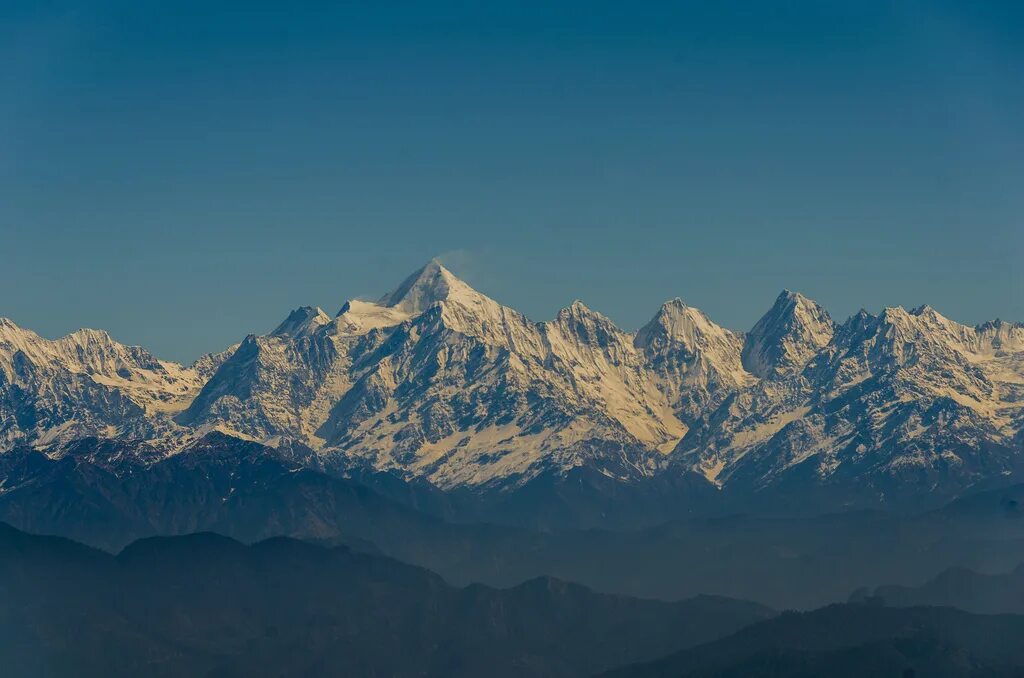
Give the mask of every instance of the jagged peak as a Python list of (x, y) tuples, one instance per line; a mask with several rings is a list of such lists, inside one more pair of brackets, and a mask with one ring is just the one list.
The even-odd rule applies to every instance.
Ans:
[(613, 343), (620, 344), (629, 343), (629, 335), (615, 325), (612, 320), (600, 313), (591, 309), (578, 299), (560, 310), (554, 320), (540, 324), (547, 332), (554, 331), (561, 335), (574, 337), (585, 344), (606, 346)]
[(878, 317), (887, 324), (907, 324), (919, 327), (939, 327), (949, 330), (962, 331), (971, 329), (948, 318), (937, 311), (929, 305), (921, 305), (908, 311), (900, 305), (893, 307), (886, 307)]
[(879, 322), (885, 324), (890, 324), (908, 319), (912, 315), (901, 305), (884, 307), (878, 316)]
[(811, 307), (820, 310), (827, 315), (827, 312), (818, 303), (801, 293), (787, 289), (783, 289), (777, 297), (773, 305), (773, 309), (789, 309), (798, 306)]
[(582, 320), (584, 319), (598, 322), (603, 324), (614, 325), (612, 321), (601, 313), (590, 308), (581, 300), (576, 299), (569, 305), (559, 310), (556, 316), (556, 320), (562, 322), (573, 320)]
[(61, 338), (73, 338), (78, 337), (88, 339), (93, 339), (108, 340), (113, 338), (111, 336), (106, 330), (90, 328), (80, 328)]
[(658, 318), (664, 318), (683, 317), (700, 320), (711, 324), (717, 327), (701, 309), (688, 305), (678, 296), (663, 303), (655, 317)]
[(845, 320), (841, 325), (836, 328), (837, 333), (841, 331), (845, 332), (862, 331), (879, 320), (879, 316), (875, 315), (862, 308)]
[(307, 335), (326, 325), (331, 322), (330, 318), (320, 307), (304, 306), (292, 311), (286, 319), (272, 332), (272, 336), (291, 336), (295, 337)]
[(0, 319), (0, 329), (11, 335), (16, 335), (23, 339), (51, 344), (86, 344), (90, 343), (119, 344), (107, 331), (99, 329), (81, 328), (55, 339), (46, 339), (30, 329), (21, 327), (8, 318), (4, 317)]
[(700, 309), (687, 305), (679, 296), (664, 302), (653, 318), (636, 332), (634, 342), (637, 347), (648, 347), (658, 336), (664, 336), (694, 348), (710, 340), (718, 339), (728, 341), (736, 341), (736, 334), (716, 324)]
[(856, 313), (851, 316), (851, 319), (857, 319), (874, 318), (875, 316), (868, 311), (862, 307)]
[(998, 318), (978, 325), (973, 329), (977, 342), (976, 347), (983, 351), (987, 349), (1002, 350), (1024, 350), (1024, 323), (1004, 321)]
[(799, 371), (813, 355), (828, 345), (835, 333), (835, 323), (824, 308), (801, 293), (784, 289), (777, 297), (771, 308), (755, 325), (746, 337), (742, 358), (744, 367), (750, 372), (761, 377), (773, 377), (789, 375)]
[(574, 299), (569, 305), (561, 310), (563, 312), (579, 313), (592, 314), (596, 312), (591, 309), (580, 299)]
[(916, 317), (924, 319), (932, 323), (960, 330), (970, 329), (968, 327), (943, 315), (929, 305), (922, 305), (912, 310), (910, 314)]
[(8, 318), (4, 317), (0, 317), (0, 346), (6, 345), (13, 346), (15, 350), (23, 350), (28, 346), (43, 342), (49, 342), (32, 331), (21, 327)]
[(1013, 330), (1020, 329), (1024, 329), (1024, 323), (1020, 322), (1005, 321), (1000, 318), (994, 318), (996, 319), (986, 321), (975, 326), (975, 330), (979, 332), (994, 331), (998, 331), (1006, 329)]
[[(766, 324), (779, 320), (788, 320), (799, 321), (811, 319), (817, 319), (827, 324), (832, 324), (831, 318), (827, 311), (819, 304), (801, 293), (784, 289), (777, 297), (771, 308), (761, 319), (758, 324)], [(809, 312), (812, 318), (801, 317), (803, 312)]]
[(140, 347), (124, 345), (114, 339), (107, 331), (90, 328), (81, 328), (58, 339), (53, 343), (60, 344), (71, 344), (85, 347), (92, 346), (107, 347), (120, 346), (130, 349), (136, 349)]

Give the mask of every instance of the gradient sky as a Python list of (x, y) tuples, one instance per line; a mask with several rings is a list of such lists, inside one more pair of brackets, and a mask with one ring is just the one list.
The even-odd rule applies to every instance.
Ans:
[(803, 291), (841, 319), (860, 308), (929, 303), (953, 319), (973, 323), (996, 317), (1024, 321), (1024, 2), (893, 1), (709, 2), (380, 2), (316, 3), (244, 2), (7, 2), (0, 14), (0, 314), (52, 338), (81, 326), (96, 327), (182, 362), (273, 327), (295, 306), (314, 303), (333, 314), (350, 297), (377, 297), (435, 254), (477, 289), (542, 321), (577, 297), (628, 329), (637, 328), (669, 297), (679, 296), (728, 327), (748, 329), (784, 287)]

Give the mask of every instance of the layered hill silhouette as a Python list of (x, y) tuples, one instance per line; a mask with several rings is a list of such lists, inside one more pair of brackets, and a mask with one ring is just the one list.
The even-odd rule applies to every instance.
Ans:
[(973, 612), (988, 614), (1007, 613), (1024, 614), (1024, 563), (1008, 572), (994, 573), (980, 573), (967, 568), (951, 568), (917, 586), (902, 586), (892, 585), (876, 587), (874, 591), (862, 590), (855, 593), (850, 600), (894, 607), (907, 607), (924, 605), (953, 607)]
[(943, 607), (888, 608), (871, 605), (835, 605), (805, 613), (788, 613), (747, 627), (728, 637), (653, 662), (609, 672), (606, 676), (645, 678), (763, 678), (784, 676), (788, 678), (882, 676), (904, 678), (921, 676), (948, 678), (973, 677), (1008, 677), (1024, 675), (1024, 648), (1019, 641), (1024, 635), (1024, 615), (979, 615)]
[(327, 548), (280, 537), (249, 546), (209, 533), (138, 541), (114, 556), (63, 539), (30, 535), (0, 523), (0, 652), (5, 676), (349, 675), (450, 676), (586, 675), (717, 638), (773, 613), (761, 605), (710, 596), (670, 603), (594, 593), (584, 587), (549, 578), (534, 579), (513, 588), (452, 587), (430, 572), (378, 556), (355, 553), (344, 547)]
[[(909, 515), (878, 512), (854, 512), (817, 516), (779, 516), (763, 513), (695, 515), (640, 529), (534, 529), (468, 520), (479, 513), (474, 494), (462, 506), (458, 497), (391, 478), (344, 478), (310, 468), (296, 451), (263, 446), (224, 435), (210, 435), (186, 452), (146, 465), (119, 451), (116, 441), (82, 441), (59, 460), (29, 449), (0, 454), (5, 483), (0, 489), (0, 519), (29, 532), (62, 535), (114, 552), (138, 538), (212, 530), (249, 543), (283, 535), (383, 554), (436, 571), (452, 583), (511, 586), (541, 575), (552, 575), (608, 592), (667, 599), (710, 593), (754, 600), (779, 608), (808, 608), (846, 599), (853, 589), (891, 584), (917, 585), (953, 566), (985, 571), (1008, 571), (1024, 561), (1024, 486), (1003, 488), (966, 497), (940, 509)], [(633, 503), (629, 496), (612, 493), (605, 507)], [(636, 499), (637, 510), (646, 512), (650, 506)]]

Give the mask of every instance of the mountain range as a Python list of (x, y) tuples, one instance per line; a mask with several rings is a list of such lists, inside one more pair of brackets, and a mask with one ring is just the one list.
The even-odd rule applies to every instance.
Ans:
[(1024, 325), (995, 320), (972, 328), (947, 319), (931, 308), (887, 308), (875, 315), (862, 311), (837, 324), (818, 303), (786, 290), (748, 333), (727, 330), (678, 298), (667, 302), (637, 332), (627, 332), (577, 300), (549, 321), (536, 322), (474, 290), (434, 260), (375, 302), (349, 300), (333, 318), (319, 308), (299, 307), (267, 336), (246, 335), (238, 344), (187, 367), (159, 359), (144, 349), (120, 344), (103, 331), (82, 330), (52, 341), (0, 318), (0, 449), (34, 448), (58, 459), (85, 437), (121, 442), (113, 447), (148, 464), (187, 451), (211, 431), (285, 450), (315, 466), (343, 475), (382, 473), (442, 490), (508, 497), (583, 474), (612, 484), (680, 487), (701, 500), (723, 494), (834, 507), (940, 503), (967, 491), (1019, 481), (1024, 459)]

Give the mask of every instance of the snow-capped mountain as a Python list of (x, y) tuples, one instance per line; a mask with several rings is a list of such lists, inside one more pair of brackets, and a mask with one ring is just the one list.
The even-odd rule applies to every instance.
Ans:
[(700, 309), (692, 308), (677, 298), (664, 304), (652, 320), (635, 334), (634, 343), (643, 353), (649, 370), (656, 375), (659, 389), (667, 398), (677, 417), (689, 425), (702, 413), (717, 405), (730, 393), (752, 382), (752, 376), (744, 370), (741, 361), (743, 336), (714, 324)]
[(775, 378), (799, 373), (805, 365), (831, 341), (835, 328), (831, 317), (822, 307), (800, 294), (786, 290), (781, 293), (768, 313), (759, 320), (745, 338), (742, 354), (742, 365), (751, 373), (762, 378)]
[(854, 482), (880, 497), (901, 485), (929, 491), (959, 488), (1006, 475), (1020, 474), (1024, 452), (1024, 374), (1021, 370), (1024, 326), (996, 321), (972, 329), (949, 320), (927, 306), (910, 311), (888, 307), (877, 317), (861, 311), (836, 329), (832, 338), (795, 373), (777, 372), (738, 392), (715, 411), (706, 413), (703, 424), (680, 442), (676, 452), (680, 458), (703, 468), (720, 467), (719, 481), (762, 487), (789, 478), (809, 476), (823, 481)]
[(863, 311), (837, 326), (821, 305), (786, 290), (748, 334), (722, 328), (678, 298), (665, 303), (644, 327), (630, 334), (577, 300), (547, 322), (536, 322), (478, 292), (434, 260), (376, 302), (349, 300), (333, 318), (319, 308), (299, 307), (267, 336), (251, 335), (224, 353), (202, 358), (189, 368), (158, 360), (141, 348), (123, 346), (101, 332), (83, 330), (53, 342), (0, 320), (0, 445), (54, 446), (84, 435), (151, 441), (155, 449), (175, 452), (211, 429), (271, 445), (302, 445), (316, 450), (324, 464), (392, 471), (444, 487), (517, 487), (540, 475), (565, 474), (581, 466), (624, 482), (663, 474), (698, 473), (715, 485), (762, 489), (794, 482), (818, 484), (851, 483), (879, 496), (899, 485), (947, 491), (1020, 472), (1024, 432), (1024, 325), (994, 321), (971, 329), (928, 309), (889, 308), (876, 317)]
[(397, 468), (445, 486), (485, 484), (497, 479), (529, 477), (549, 468), (567, 469), (590, 462), (624, 479), (655, 472), (660, 452), (671, 449), (687, 429), (674, 413), (631, 335), (604, 318), (577, 301), (546, 323), (537, 323), (473, 290), (437, 262), (431, 262), (377, 302), (349, 301), (332, 321), (317, 309), (299, 309), (268, 337), (248, 337), (210, 380), (178, 421), (188, 426), (213, 425), (257, 439), (298, 438), (324, 450), (344, 450), (344, 457), (379, 468)]

